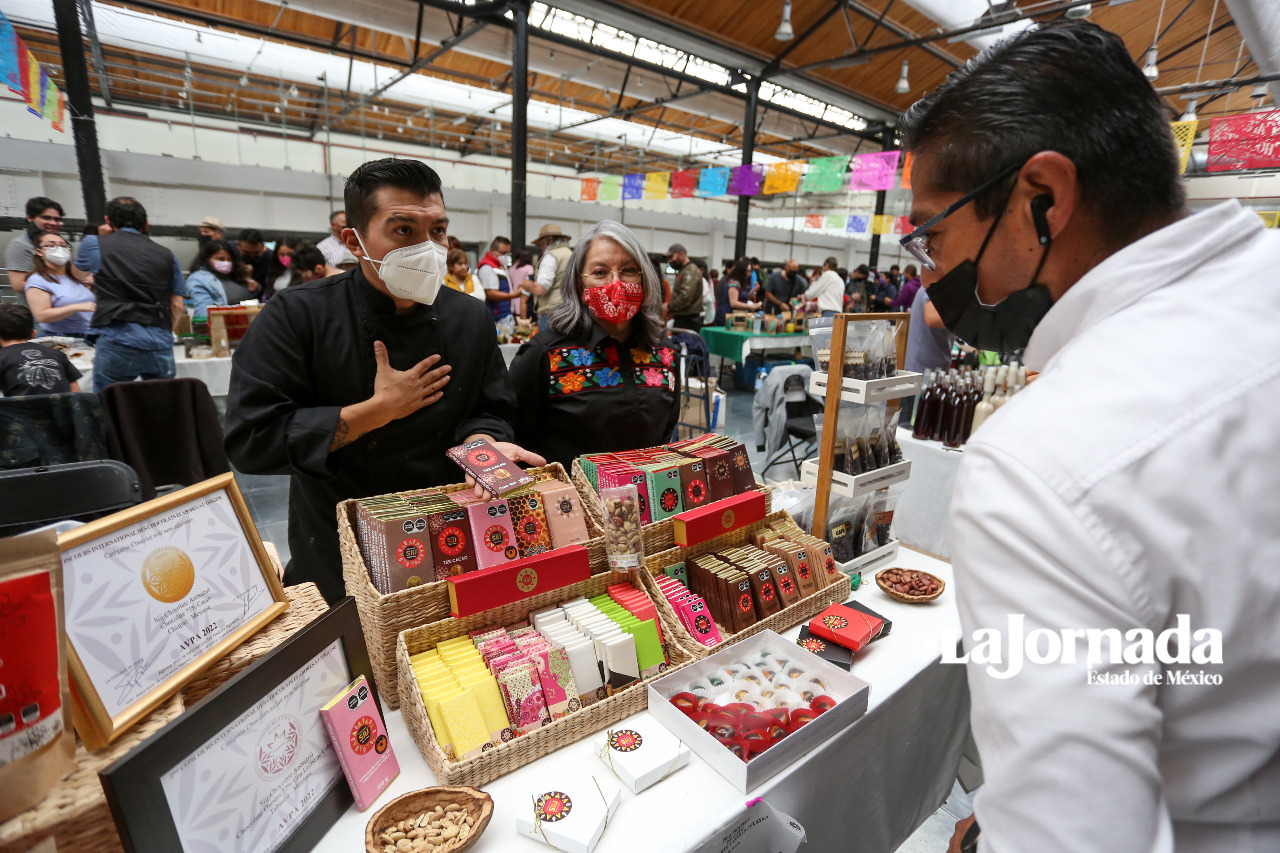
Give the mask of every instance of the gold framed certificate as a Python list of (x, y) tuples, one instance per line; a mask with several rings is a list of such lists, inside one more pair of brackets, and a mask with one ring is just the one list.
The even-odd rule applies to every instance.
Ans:
[(232, 474), (228, 473), (79, 527), (58, 537), (62, 554), (74, 726), (89, 750), (105, 747), (206, 668), (253, 635), (288, 607), (286, 596)]

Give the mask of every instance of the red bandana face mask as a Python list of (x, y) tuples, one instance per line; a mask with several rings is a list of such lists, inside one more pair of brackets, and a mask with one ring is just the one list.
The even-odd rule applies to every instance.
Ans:
[(591, 313), (602, 322), (610, 324), (618, 324), (628, 321), (637, 314), (643, 299), (643, 283), (630, 283), (614, 280), (611, 284), (584, 289), (584, 300)]

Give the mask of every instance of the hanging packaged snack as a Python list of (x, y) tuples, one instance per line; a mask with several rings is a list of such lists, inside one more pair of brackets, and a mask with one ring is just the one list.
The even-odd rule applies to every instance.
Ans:
[(643, 564), (644, 554), (640, 518), (638, 493), (635, 484), (600, 489), (606, 551), (610, 567), (617, 569), (637, 568)]
[[(872, 353), (869, 349), (869, 335), (866, 323), (851, 323), (847, 325), (844, 347), (842, 377), (847, 378), (864, 380), (875, 377), (870, 374)], [(878, 347), (876, 358), (878, 358)]]
[(904, 458), (902, 450), (897, 438), (897, 432), (900, 421), (901, 410), (895, 410), (887, 418), (884, 434), (888, 464), (894, 464), (902, 462)]
[(861, 537), (858, 555), (863, 555), (879, 547), (874, 520), (874, 512), (875, 494), (868, 497), (862, 511)]
[(818, 371), (828, 373), (830, 372), (832, 329), (832, 318), (816, 318), (809, 321), (807, 327)]
[(891, 539), (893, 518), (901, 492), (897, 489), (882, 489), (875, 492), (871, 508), (871, 525), (874, 529), (877, 546), (887, 545)]
[(833, 497), (831, 501), (826, 538), (831, 544), (834, 558), (840, 562), (848, 562), (859, 555), (861, 528), (858, 522), (860, 515), (865, 514), (866, 495), (855, 498)]
[(874, 470), (885, 467), (888, 463), (888, 449), (885, 437), (885, 413), (886, 405), (883, 401), (863, 406), (864, 429), (867, 437), (868, 462), (866, 466), (866, 470)]

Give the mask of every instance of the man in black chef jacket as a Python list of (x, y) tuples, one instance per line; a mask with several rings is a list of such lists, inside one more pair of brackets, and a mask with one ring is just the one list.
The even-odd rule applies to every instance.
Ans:
[(383, 159), (362, 164), (346, 181), (344, 243), (359, 260), (358, 266), (341, 274), (286, 289), (266, 304), (235, 351), (228, 403), (225, 445), (229, 458), (243, 473), (291, 475), (287, 583), (315, 582), (330, 603), (344, 594), (334, 507), (344, 499), (458, 482), (463, 474), (444, 451), (473, 437), (489, 437), (512, 459), (539, 465), (542, 458), (510, 444), (515, 398), (486, 304), (441, 285), (444, 278), (448, 221), (439, 175), (425, 164), (410, 159)]

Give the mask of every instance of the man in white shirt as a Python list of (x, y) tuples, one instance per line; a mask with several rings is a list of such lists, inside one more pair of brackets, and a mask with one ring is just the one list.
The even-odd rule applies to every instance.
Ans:
[(1021, 347), (1039, 378), (999, 410), (966, 446), (953, 496), (951, 537), (972, 704), (971, 721), (987, 780), (975, 799), (982, 851), (1171, 853), (1280, 850), (1280, 487), (1276, 482), (1280, 411), (1280, 238), (1234, 200), (1189, 214), (1165, 107), (1117, 37), (1085, 21), (1057, 21), (1022, 33), (980, 55), (904, 115), (898, 129), (913, 157), (913, 231), (902, 242), (925, 266), (923, 282), (947, 327), (980, 349)]
[(336, 210), (331, 214), (330, 221), (331, 235), (317, 243), (317, 248), (323, 253), (328, 264), (333, 267), (339, 267), (344, 257), (348, 252), (346, 245), (342, 242), (340, 235), (346, 227), (346, 214), (344, 210)]
[(524, 289), (535, 297), (535, 311), (540, 315), (546, 314), (558, 304), (563, 294), (563, 284), (569, 258), (573, 254), (569, 244), (570, 240), (556, 224), (543, 225), (534, 243), (542, 251), (533, 282), (526, 281), (523, 285)]
[(830, 317), (842, 310), (845, 287), (844, 281), (838, 272), (839, 262), (833, 255), (824, 261), (822, 272), (808, 287), (804, 294), (807, 299), (816, 300), (818, 308), (824, 317)]

